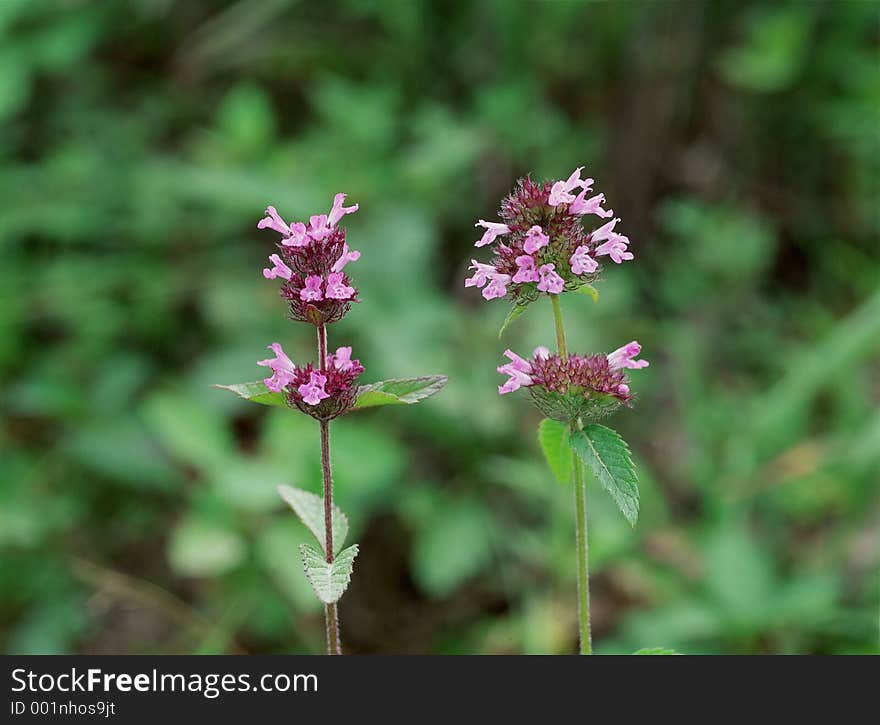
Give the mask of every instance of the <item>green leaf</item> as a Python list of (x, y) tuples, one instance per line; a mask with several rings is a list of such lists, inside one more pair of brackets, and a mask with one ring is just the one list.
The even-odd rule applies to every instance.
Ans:
[(353, 545), (340, 552), (331, 564), (325, 562), (323, 553), (308, 544), (301, 544), (300, 551), (306, 575), (313, 589), (320, 600), (326, 604), (332, 604), (339, 600), (347, 588), (350, 581), (354, 560), (358, 552), (358, 545)]
[(570, 431), (566, 424), (547, 418), (542, 421), (538, 429), (538, 439), (545, 459), (559, 484), (565, 485), (569, 482), (572, 466), (571, 447), (569, 441)]
[(364, 408), (388, 405), (414, 404), (439, 392), (445, 385), (448, 380), (446, 376), (426, 376), (413, 378), (395, 379), (376, 382), (359, 388), (355, 410)]
[(582, 294), (587, 295), (591, 297), (594, 303), (598, 303), (599, 299), (599, 292), (592, 285), (588, 284), (584, 284), (576, 289), (575, 292)]
[(512, 307), (505, 319), (499, 331), (498, 336), (499, 340), (501, 339), (503, 334), (509, 325), (526, 311), (529, 305), (527, 304), (517, 304)]
[(286, 402), (282, 393), (270, 391), (262, 381), (258, 381), (228, 385), (215, 385), (212, 387), (231, 391), (243, 399), (264, 405), (271, 406), (286, 406)]
[(680, 655), (680, 653), (672, 649), (660, 647), (655, 647), (651, 648), (642, 648), (634, 652), (633, 655)]
[[(323, 499), (314, 493), (280, 484), (277, 488), (279, 494), (317, 539), (321, 546), (322, 551), (326, 552)], [(349, 527), (347, 517), (334, 503), (332, 517), (332, 526), (334, 555), (341, 549), (347, 535)]]
[(602, 485), (611, 495), (630, 524), (634, 526), (638, 518), (639, 502), (638, 480), (628, 446), (616, 431), (598, 424), (590, 424), (572, 436), (571, 445), (581, 460), (589, 466)]

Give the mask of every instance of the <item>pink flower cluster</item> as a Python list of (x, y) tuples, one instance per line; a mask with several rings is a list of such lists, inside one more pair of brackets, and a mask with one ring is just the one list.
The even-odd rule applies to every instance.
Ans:
[(465, 287), (481, 287), (483, 297), (487, 300), (513, 295), (514, 300), (534, 300), (540, 293), (559, 294), (566, 289), (574, 289), (592, 280), (599, 269), (599, 257), (607, 256), (617, 264), (633, 259), (633, 254), (628, 251), (629, 239), (614, 230), (619, 218), (614, 218), (588, 233), (583, 229), (583, 219), (589, 215), (605, 219), (613, 216), (612, 210), (603, 208), (605, 197), (601, 193), (586, 197), (592, 191), (593, 179), (581, 179), (583, 167), (579, 167), (565, 180), (536, 184), (529, 178), (521, 179), (512, 193), (502, 202), (501, 215), (503, 222), (479, 220), (475, 226), (484, 228), (484, 232), (474, 246), (481, 247), (492, 244), (495, 257), (491, 265), (472, 260), (473, 275), (465, 280)]
[(642, 350), (638, 342), (633, 341), (607, 355), (569, 355), (564, 363), (559, 354), (553, 354), (545, 347), (536, 347), (530, 360), (524, 359), (509, 349), (503, 354), (511, 361), (497, 368), (499, 372), (508, 376), (508, 380), (498, 388), (499, 394), (510, 393), (522, 387), (538, 386), (551, 393), (566, 394), (572, 392), (581, 396), (597, 393), (616, 398), (622, 402), (628, 402), (632, 397), (623, 369), (639, 369), (649, 366), (648, 360), (635, 360)]
[(359, 259), (361, 252), (350, 250), (345, 240), (345, 230), (337, 226), (342, 217), (358, 210), (358, 205), (344, 206), (346, 194), (340, 193), (335, 195), (329, 214), (312, 215), (308, 225), (302, 222), (287, 223), (272, 206), (267, 207), (265, 217), (256, 224), (259, 229), (269, 228), (282, 235), (277, 252), (269, 256), (270, 266), (263, 269), (265, 279), (283, 279), (281, 294), (288, 301), (293, 319), (320, 325), (341, 319), (356, 299), (357, 292), (344, 271), (347, 264)]
[(351, 359), (352, 347), (339, 347), (334, 354), (328, 355), (324, 365), (317, 369), (310, 363), (303, 366), (296, 366), (284, 352), (280, 344), (276, 342), (269, 346), (276, 356), (260, 361), (256, 364), (272, 369), (273, 375), (263, 380), (268, 389), (274, 392), (283, 392), (289, 402), (310, 415), (319, 419), (330, 419), (350, 410), (356, 400), (357, 392), (356, 380), (364, 369), (359, 360)]

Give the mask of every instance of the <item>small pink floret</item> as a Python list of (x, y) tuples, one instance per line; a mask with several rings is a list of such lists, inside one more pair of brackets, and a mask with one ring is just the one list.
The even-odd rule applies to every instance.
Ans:
[(340, 272), (331, 272), (328, 276), (325, 288), (325, 297), (328, 299), (347, 300), (352, 298), (355, 293), (355, 288), (344, 284), (344, 273)]
[(529, 255), (523, 255), (516, 257), (515, 261), (519, 269), (511, 280), (515, 283), (520, 283), (535, 282), (539, 281), (539, 275), (535, 265), (535, 259)]
[(589, 255), (589, 248), (585, 245), (581, 245), (575, 251), (570, 260), (572, 273), (576, 275), (589, 274), (595, 272), (598, 267), (598, 262)]
[(558, 294), (562, 292), (564, 287), (564, 280), (556, 273), (554, 264), (545, 264), (540, 267), (538, 271), (540, 280), (537, 286), (540, 291), (550, 294)]
[(280, 277), (286, 280), (290, 280), (292, 276), (292, 271), (283, 261), (278, 254), (273, 254), (268, 258), (274, 265), (270, 268), (263, 268), (263, 276), (267, 279), (273, 279)]
[(476, 242), (474, 246), (481, 247), (489, 244), (495, 241), (498, 236), (507, 234), (511, 231), (507, 225), (495, 222), (490, 222), (480, 219), (475, 225), (475, 227), (483, 226), (486, 230), (481, 238)]
[(482, 291), (482, 295), (487, 301), (492, 299), (505, 297), (507, 293), (507, 286), (511, 280), (510, 275), (494, 273), (489, 276), (490, 281)]
[(646, 360), (635, 360), (635, 357), (639, 355), (641, 351), (641, 346), (638, 342), (634, 340), (609, 354), (607, 358), (611, 369), (620, 369), (624, 368), (631, 369), (639, 369), (647, 367), (650, 363)]
[(275, 354), (275, 357), (258, 361), (257, 365), (268, 367), (274, 371), (271, 377), (264, 379), (264, 382), (268, 389), (274, 392), (279, 392), (288, 384), (293, 381), (296, 370), (294, 364), (284, 352), (279, 342), (275, 342), (268, 346)]
[(331, 397), (326, 392), (324, 388), (327, 380), (326, 376), (318, 372), (311, 372), (309, 382), (298, 386), (297, 390), (303, 398), (303, 401), (310, 405), (315, 406), (322, 400)]
[(534, 225), (528, 230), (524, 239), (523, 249), (528, 254), (533, 254), (545, 246), (549, 243), (549, 238), (538, 225)]
[(322, 288), (321, 290), (323, 279), (318, 275), (310, 275), (306, 277), (304, 287), (300, 291), (300, 299), (303, 301), (319, 301), (323, 299)]

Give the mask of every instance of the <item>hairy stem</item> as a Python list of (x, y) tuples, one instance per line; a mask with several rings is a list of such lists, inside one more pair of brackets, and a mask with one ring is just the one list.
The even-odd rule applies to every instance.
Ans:
[[(590, 621), (588, 545), (585, 484), (582, 463), (572, 450), (573, 482), (575, 499), (576, 525), (578, 606), (578, 619), (580, 646), (580, 654), (592, 654), (592, 647)], [(550, 298), (553, 310), (558, 352), (563, 363), (567, 363), (567, 352), (563, 318), (559, 296), (550, 294)], [(580, 421), (572, 421), (570, 434), (575, 435), (580, 429)]]
[[(329, 422), (321, 419), (320, 423), (321, 454), (325, 540), (325, 560), (329, 563), (333, 563), (334, 555), (332, 521), (332, 480), (330, 458)], [(337, 604), (325, 604), (325, 615), (326, 633), (328, 654), (335, 655), (342, 655), (339, 631), (339, 620)], [(327, 336), (326, 325), (322, 325), (317, 328), (318, 344), (319, 370), (325, 371), (327, 360)]]
[(563, 363), (567, 362), (567, 355), (566, 342), (562, 315), (561, 306), (559, 300), (559, 295), (550, 294), (549, 296), (553, 309), (558, 351)]
[[(580, 654), (592, 654), (590, 615), (588, 544), (585, 483), (583, 472), (583, 465), (573, 450), (572, 454), (573, 474), (573, 483), (575, 499), (576, 521), (577, 570)], [(572, 424), (572, 435), (580, 429), (576, 424)]]

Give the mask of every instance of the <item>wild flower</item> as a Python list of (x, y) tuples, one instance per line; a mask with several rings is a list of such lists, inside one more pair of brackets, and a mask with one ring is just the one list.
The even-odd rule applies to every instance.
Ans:
[[(538, 346), (527, 359), (508, 349), (503, 352), (507, 361), (496, 369), (507, 378), (497, 389), (502, 396), (523, 389), (545, 418), (539, 429), (539, 440), (557, 478), (574, 480), (577, 542), (578, 619), (581, 653), (591, 653), (585, 490), (582, 471), (586, 464), (615, 499), (627, 519), (634, 525), (638, 511), (637, 481), (627, 445), (616, 432), (595, 422), (624, 406), (631, 406), (635, 399), (626, 371), (646, 368), (649, 362), (638, 358), (642, 346), (635, 340), (607, 354), (568, 354), (559, 296), (566, 292), (586, 291), (597, 300), (598, 292), (593, 288), (606, 258), (617, 264), (634, 259), (628, 238), (615, 230), (619, 221), (605, 205), (604, 193), (592, 194), (594, 179), (582, 178), (583, 167), (578, 167), (565, 179), (536, 183), (529, 177), (521, 179), (500, 205), (501, 222), (478, 221), (486, 231), (475, 247), (493, 245), (491, 263), (473, 260), (465, 286), (481, 288), (485, 300), (506, 297), (514, 304), (501, 332), (539, 298), (547, 295), (552, 305), (557, 351)], [(570, 470), (561, 460), (571, 460)], [(592, 219), (611, 219), (599, 224)]]
[(338, 225), (344, 216), (358, 211), (359, 204), (345, 206), (346, 194), (336, 194), (328, 214), (311, 215), (308, 222), (288, 222), (270, 205), (256, 227), (275, 231), (282, 236), (276, 243), (277, 251), (269, 255), (270, 266), (263, 269), (263, 277), (269, 280), (281, 279), (280, 294), (287, 303), (291, 320), (306, 322), (317, 328), (317, 361), (295, 364), (277, 341), (268, 346), (275, 356), (258, 361), (258, 365), (268, 368), (272, 373), (261, 382), (221, 386), (259, 404), (284, 406), (304, 413), (319, 421), (321, 445), (322, 495), (282, 485), (278, 492), (317, 538), (320, 549), (304, 543), (300, 550), (305, 572), (318, 598), (324, 603), (328, 653), (342, 654), (337, 604), (348, 585), (358, 549), (357, 545), (341, 548), (347, 528), (345, 515), (333, 504), (329, 421), (358, 409), (389, 404), (413, 404), (438, 392), (446, 382), (444, 375), (381, 381), (364, 386), (357, 385), (365, 366), (352, 356), (352, 346), (338, 347), (334, 353), (328, 353), (328, 325), (341, 319), (358, 299), (358, 292), (348, 275), (348, 265), (360, 259), (360, 251), (349, 249), (345, 229)]

